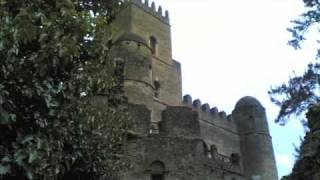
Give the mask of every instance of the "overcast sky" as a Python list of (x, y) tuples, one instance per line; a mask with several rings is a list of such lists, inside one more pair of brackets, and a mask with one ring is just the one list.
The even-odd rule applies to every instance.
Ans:
[(291, 35), (285, 29), (290, 26), (290, 21), (299, 15), (303, 10), (302, 0), (202, 0), (156, 0), (156, 5), (161, 5), (170, 12), (170, 19), (172, 28), (173, 58), (182, 63), (183, 93), (192, 95), (193, 99), (199, 98), (204, 103), (209, 103), (212, 107), (216, 106), (230, 114), (237, 100), (246, 95), (254, 96), (263, 104), (267, 112), (278, 167), (279, 177), (290, 173), (294, 160), (294, 149), (293, 144), (299, 145), (299, 136), (303, 136), (303, 129), (298, 121), (291, 121), (287, 126), (283, 127), (273, 123), (279, 109), (270, 102), (267, 92), (272, 85), (278, 85), (287, 81), (292, 72), (302, 73), (308, 60), (315, 59), (311, 44), (305, 44), (303, 51), (296, 51), (286, 44)]

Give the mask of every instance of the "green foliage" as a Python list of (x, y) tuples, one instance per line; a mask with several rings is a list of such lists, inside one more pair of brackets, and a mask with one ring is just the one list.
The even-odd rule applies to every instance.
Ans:
[(121, 69), (108, 56), (110, 45), (111, 29), (109, 24), (112, 20), (116, 10), (121, 5), (121, 1), (111, 0), (60, 0), (54, 1), (32, 0), (0, 0), (0, 133), (0, 179), (71, 179), (98, 179), (104, 176), (114, 176), (127, 163), (121, 156), (121, 146), (123, 134), (128, 127), (128, 117), (126, 111), (126, 102), (122, 92)]
[[(287, 121), (292, 115), (297, 116), (306, 111), (310, 105), (315, 104), (320, 101), (320, 51), (318, 48), (316, 60), (308, 65), (304, 74), (300, 76), (295, 76), (291, 78), (288, 83), (278, 86), (272, 88), (269, 92), (270, 98), (271, 96), (271, 101), (277, 105), (281, 108), (278, 116), (276, 121), (284, 125)], [(306, 11), (297, 19), (293, 21), (293, 27), (287, 30), (292, 34), (293, 39), (287, 43), (297, 49), (301, 48), (301, 44), (305, 39), (306, 41), (305, 34), (310, 29), (319, 24), (320, 20), (320, 4), (318, 0), (304, 0), (306, 7)], [(302, 121), (305, 123), (307, 122), (304, 120)]]
[[(306, 115), (307, 121), (303, 120), (304, 125), (308, 130), (299, 149), (296, 148), (298, 154), (296, 163), (291, 174), (282, 178), (282, 180), (299, 180), (320, 179), (320, 148), (320, 125), (319, 121), (320, 115), (320, 52), (318, 48), (315, 61), (309, 64), (304, 74), (300, 76), (295, 76), (290, 79), (288, 83), (271, 89), (269, 93), (272, 101), (281, 108), (278, 116), (275, 122), (280, 122), (281, 124), (285, 124), (291, 115), (298, 116), (308, 111)], [(293, 39), (287, 43), (297, 49), (301, 48), (300, 44), (305, 40), (306, 40), (305, 35), (308, 30), (318, 25), (320, 21), (320, 4), (318, 0), (303, 0), (306, 7), (306, 12), (301, 15), (297, 20), (293, 21), (294, 26), (287, 30), (292, 33)]]

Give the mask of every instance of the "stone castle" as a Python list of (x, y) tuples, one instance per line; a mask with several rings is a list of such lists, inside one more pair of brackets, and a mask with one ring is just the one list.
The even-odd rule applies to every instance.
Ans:
[(171, 36), (168, 10), (163, 12), (162, 7), (156, 7), (154, 2), (150, 3), (146, 0), (142, 2), (138, 0), (125, 0), (125, 7), (117, 15), (113, 23), (114, 41), (111, 51), (112, 58), (124, 62), (124, 89), (130, 103), (130, 111), (134, 122), (125, 144), (125, 152), (132, 162), (132, 166), (128, 171), (121, 174), (123, 180), (278, 180), (277, 173), (271, 138), (266, 117), (265, 110), (258, 100), (252, 97), (244, 97), (237, 102), (232, 114), (228, 115), (224, 112), (201, 103), (198, 99), (193, 101), (190, 95), (182, 96), (181, 65), (172, 59)]

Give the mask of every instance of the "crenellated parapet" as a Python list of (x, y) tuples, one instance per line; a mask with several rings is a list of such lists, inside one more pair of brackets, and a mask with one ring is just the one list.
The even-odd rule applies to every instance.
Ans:
[(139, 7), (148, 13), (152, 15), (163, 22), (167, 24), (169, 24), (170, 23), (169, 18), (169, 14), (168, 10), (165, 10), (163, 15), (163, 11), (162, 6), (156, 6), (155, 2), (153, 2), (149, 3), (149, 0), (143, 0), (145, 1), (139, 0), (124, 0), (125, 3), (131, 3)]
[(229, 130), (236, 132), (236, 123), (233, 119), (231, 114), (227, 115), (225, 111), (221, 111), (216, 107), (212, 107), (212, 109), (208, 103), (206, 103), (202, 104), (201, 100), (197, 99), (193, 100), (191, 96), (186, 94), (183, 98), (183, 105), (192, 108), (193, 110), (198, 112), (200, 119), (201, 120)]

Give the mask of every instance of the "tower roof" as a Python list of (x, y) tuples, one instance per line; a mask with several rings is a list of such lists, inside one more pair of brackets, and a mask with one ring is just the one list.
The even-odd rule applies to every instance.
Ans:
[(134, 41), (138, 43), (140, 43), (146, 46), (148, 46), (148, 45), (145, 39), (138, 35), (133, 33), (126, 33), (122, 35), (115, 41), (115, 43), (123, 41)]
[(257, 106), (262, 107), (261, 103), (255, 98), (250, 96), (246, 96), (242, 98), (236, 103), (235, 109), (236, 107), (236, 109), (239, 108), (253, 106)]

